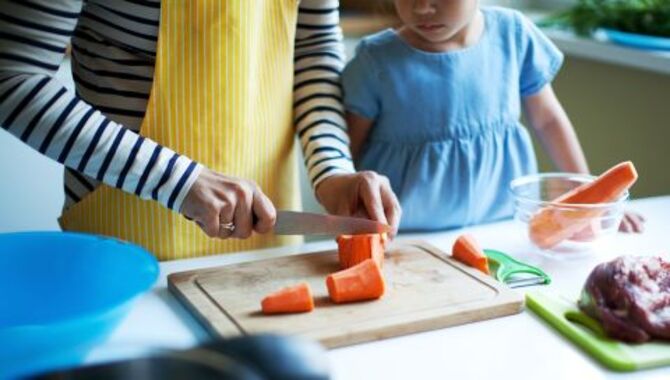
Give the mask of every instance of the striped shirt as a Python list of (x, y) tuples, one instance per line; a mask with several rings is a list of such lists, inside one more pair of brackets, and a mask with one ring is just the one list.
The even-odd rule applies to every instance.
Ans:
[[(76, 203), (102, 183), (121, 189), (145, 199), (153, 199), (167, 207), (177, 211), (200, 170), (193, 160), (140, 135), (139, 131), (152, 86), (160, 12), (160, 0), (0, 0), (0, 126), (41, 153), (65, 165), (65, 209)], [(349, 150), (343, 112), (340, 75), (344, 62), (337, 0), (301, 0), (295, 41), (294, 98), (294, 125), (302, 148), (309, 177), (314, 187), (329, 175), (354, 172)], [(63, 60), (68, 43), (72, 48), (72, 70), (76, 91), (70, 92), (53, 76)]]

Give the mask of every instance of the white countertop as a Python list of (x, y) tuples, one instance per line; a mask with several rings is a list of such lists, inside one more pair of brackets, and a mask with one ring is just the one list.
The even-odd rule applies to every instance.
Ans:
[[(605, 369), (527, 310), (518, 315), (331, 350), (329, 354), (333, 379), (520, 379), (670, 379), (670, 368), (620, 374)], [(129, 314), (98, 353), (130, 345), (172, 347), (188, 347), (209, 338), (207, 333), (166, 289), (166, 275), (175, 272), (265, 258), (335, 248), (334, 242), (319, 242), (298, 246), (161, 263), (161, 275), (153, 290), (140, 298)], [(601, 255), (566, 261), (553, 260), (531, 253), (514, 223), (510, 221), (468, 228), (485, 247), (498, 249), (509, 253), (524, 261), (539, 265), (552, 276), (553, 282), (550, 288), (575, 299), (590, 271), (596, 263), (624, 254), (670, 255), (670, 196), (632, 201), (629, 207), (643, 214), (647, 219), (646, 232), (641, 235), (616, 235), (602, 250)], [(404, 235), (400, 239), (424, 239), (448, 252), (455, 237), (464, 230), (439, 233)]]

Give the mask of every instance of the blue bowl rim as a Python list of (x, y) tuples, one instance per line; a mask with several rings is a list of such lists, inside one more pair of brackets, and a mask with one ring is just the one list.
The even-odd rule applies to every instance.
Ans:
[(111, 314), (116, 310), (128, 304), (133, 302), (142, 294), (152, 288), (158, 278), (160, 269), (156, 258), (147, 250), (135, 244), (114, 237), (77, 232), (63, 231), (22, 231), (18, 232), (1, 233), (0, 238), (7, 236), (53, 236), (64, 237), (71, 236), (81, 238), (88, 240), (107, 240), (129, 246), (139, 254), (144, 256), (151, 268), (153, 273), (152, 277), (148, 283), (140, 289), (131, 297), (111, 303), (107, 306), (101, 307), (73, 316), (52, 319), (43, 323), (17, 324), (4, 326), (0, 326), (0, 332), (5, 332), (26, 329), (37, 329), (47, 327), (62, 326), (97, 320)]
[(515, 189), (519, 186), (535, 182), (538, 183), (545, 179), (569, 179), (582, 180), (586, 182), (591, 182), (598, 177), (589, 174), (562, 172), (545, 172), (547, 173), (532, 174), (516, 178), (511, 181), (508, 190), (515, 200), (519, 200), (542, 207), (547, 206), (551, 206), (559, 208), (580, 209), (606, 209), (619, 206), (629, 198), (629, 192), (627, 189), (622, 196), (615, 201), (611, 202), (593, 203), (589, 204), (585, 203), (572, 203), (545, 201), (535, 199), (518, 194)]

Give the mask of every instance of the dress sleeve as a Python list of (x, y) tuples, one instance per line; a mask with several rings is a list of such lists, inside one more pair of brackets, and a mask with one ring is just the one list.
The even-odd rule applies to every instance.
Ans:
[(342, 79), (344, 94), (344, 103), (347, 111), (371, 120), (377, 117), (380, 110), (380, 104), (374, 84), (376, 76), (373, 62), (364, 40), (357, 47), (356, 54), (345, 68)]
[(0, 127), (44, 155), (72, 169), (72, 173), (79, 173), (145, 199), (153, 199), (169, 209), (179, 211), (183, 200), (202, 167), (194, 161), (154, 142), (111, 120), (98, 110), (78, 97), (75, 92), (68, 89), (55, 77), (80, 16), (83, 1), (65, 0), (44, 0), (18, 1), (0, 0)]
[(519, 45), (521, 47), (520, 68), (520, 92), (522, 97), (533, 95), (540, 91), (546, 84), (550, 83), (558, 72), (563, 62), (563, 55), (560, 51), (537, 26), (524, 16), (519, 15), (518, 26), (518, 31)]

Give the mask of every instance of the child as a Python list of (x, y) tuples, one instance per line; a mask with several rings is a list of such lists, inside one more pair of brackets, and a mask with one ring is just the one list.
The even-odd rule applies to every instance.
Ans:
[[(530, 136), (519, 120), (523, 108), (528, 122), (560, 171), (588, 173), (586, 160), (569, 119), (555, 96), (550, 83), (562, 65), (563, 55), (536, 27), (519, 12), (495, 7), (479, 9), (478, 0), (395, 0), (396, 9), (403, 26), (396, 30), (389, 29), (363, 39), (342, 77), (352, 153), (358, 170), (371, 170), (387, 176), (402, 205), (403, 215), (400, 228), (404, 230), (428, 230), (452, 228), (510, 217), (514, 207), (508, 189), (511, 179), (537, 172), (536, 159)], [(634, 218), (636, 231), (642, 222)]]

